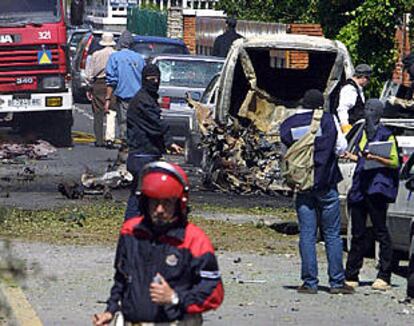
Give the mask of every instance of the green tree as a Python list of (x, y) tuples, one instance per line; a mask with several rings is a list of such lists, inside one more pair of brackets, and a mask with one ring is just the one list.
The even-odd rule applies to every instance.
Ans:
[[(394, 39), (396, 26), (401, 24), (403, 12), (413, 12), (414, 4), (413, 0), (283, 0), (279, 1), (265, 0), (221, 0), (218, 4), (218, 9), (224, 10), (228, 14), (243, 19), (272, 22), (289, 23), (297, 22), (302, 23), (320, 23), (324, 31), (324, 35), (329, 38), (341, 40), (348, 48), (354, 63), (365, 62), (373, 66), (374, 71), (370, 85), (367, 90), (368, 96), (378, 96), (384, 81), (389, 79), (397, 58)], [(414, 30), (414, 16), (411, 21), (412, 32)]]
[(394, 68), (397, 57), (394, 38), (396, 26), (400, 23), (402, 15), (406, 7), (405, 1), (401, 0), (367, 0), (350, 13), (352, 20), (339, 31), (337, 38), (343, 42), (347, 47), (355, 64), (363, 62), (370, 64), (373, 68), (373, 72), (370, 85), (367, 90), (368, 96), (378, 96), (384, 81), (389, 79)]

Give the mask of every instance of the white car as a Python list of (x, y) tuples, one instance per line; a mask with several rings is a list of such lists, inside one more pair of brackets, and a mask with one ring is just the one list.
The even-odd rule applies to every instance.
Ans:
[[(411, 193), (414, 191), (414, 119), (383, 119), (382, 123), (393, 131), (397, 141), (400, 160), (400, 179), (398, 195), (395, 203), (389, 205), (387, 216), (387, 221), (390, 232), (394, 251), (407, 253), (410, 249), (411, 239), (413, 235), (412, 229), (414, 225), (414, 194)], [(348, 228), (348, 235), (350, 238), (350, 224), (349, 213), (347, 207), (347, 195), (352, 183), (352, 177), (357, 163), (346, 160), (340, 160), (339, 164), (344, 180), (337, 186), (340, 194), (341, 205), (342, 225)], [(356, 139), (360, 131), (364, 126), (364, 121), (362, 120), (356, 123), (347, 135), (348, 143), (348, 151), (353, 152), (356, 146)]]

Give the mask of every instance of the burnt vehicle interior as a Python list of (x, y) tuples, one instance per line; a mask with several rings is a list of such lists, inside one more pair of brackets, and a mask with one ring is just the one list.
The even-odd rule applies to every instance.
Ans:
[[(246, 51), (250, 59), (255, 72), (258, 88), (263, 90), (269, 94), (274, 100), (276, 104), (285, 106), (292, 109), (298, 105), (306, 90), (314, 88), (324, 91), (337, 56), (337, 52), (317, 51), (309, 51), (282, 49), (273, 50), (266, 48), (248, 48)], [(231, 94), (230, 115), (236, 117), (250, 87), (249, 81), (245, 73), (240, 57), (239, 57), (235, 67)], [(342, 77), (344, 80), (344, 73)]]

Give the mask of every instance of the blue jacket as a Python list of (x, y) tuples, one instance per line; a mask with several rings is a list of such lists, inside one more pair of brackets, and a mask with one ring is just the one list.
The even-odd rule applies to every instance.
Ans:
[[(152, 232), (144, 217), (135, 217), (124, 222), (118, 243), (115, 261), (115, 267), (116, 271), (107, 310), (112, 313), (121, 310), (126, 320), (130, 322), (165, 322), (183, 319), (185, 314), (197, 314), (212, 309), (216, 309), (222, 302), (224, 295), (223, 287), (213, 247), (210, 241), (203, 231), (191, 223), (183, 222), (171, 229), (165, 234), (158, 236)], [(179, 305), (158, 305), (151, 301), (149, 289), (154, 277), (157, 273), (161, 274), (178, 295), (179, 299)]]
[[(334, 119), (332, 114), (325, 112), (322, 117), (320, 126), (321, 134), (316, 137), (314, 151), (314, 186), (312, 190), (318, 191), (323, 190), (327, 190), (334, 187), (342, 180), (342, 176), (338, 166), (337, 157), (335, 153), (335, 148), (337, 137), (337, 131)], [(288, 118), (281, 124), (280, 131), (281, 141), (289, 148), (296, 140), (293, 139), (292, 133), (292, 129), (305, 126), (310, 126), (312, 119), (313, 111), (295, 114)]]
[(114, 95), (124, 100), (130, 100), (138, 91), (141, 87), (142, 83), (142, 70), (145, 64), (143, 57), (140, 54), (129, 49), (123, 49), (113, 53), (110, 57), (106, 66), (106, 83), (114, 88)]
[[(394, 202), (397, 196), (399, 180), (398, 177), (399, 168), (384, 167), (366, 170), (364, 170), (365, 159), (363, 156), (359, 156), (353, 177), (353, 181), (351, 189), (348, 195), (348, 200), (350, 204), (362, 201), (366, 195), (379, 195), (383, 196), (383, 200), (388, 203)], [(391, 140), (395, 141), (393, 136), (391, 139), (392, 132), (384, 126), (380, 125), (377, 131), (377, 133), (373, 141), (386, 141)], [(365, 132), (366, 131), (362, 130), (356, 141), (357, 146), (356, 149), (357, 154), (366, 149), (367, 143), (365, 143), (364, 147), (360, 148), (362, 138)]]

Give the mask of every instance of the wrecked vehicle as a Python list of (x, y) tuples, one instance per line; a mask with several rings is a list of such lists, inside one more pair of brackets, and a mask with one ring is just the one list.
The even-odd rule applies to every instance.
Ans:
[[(212, 95), (209, 100), (215, 103), (211, 111), (208, 105), (193, 101), (201, 137), (202, 156), (201, 165), (204, 175), (204, 184), (227, 192), (246, 193), (291, 193), (290, 189), (283, 182), (280, 169), (281, 157), (281, 146), (279, 134), (279, 126), (284, 119), (294, 112), (305, 92), (309, 89), (315, 88), (323, 91), (325, 98), (325, 109), (329, 110), (339, 92), (341, 84), (353, 75), (353, 66), (347, 49), (341, 42), (319, 37), (289, 34), (279, 34), (271, 36), (264, 36), (248, 39), (240, 39), (234, 42), (225, 62), (222, 72), (215, 85), (216, 90), (209, 90)], [(197, 137), (195, 132), (191, 137)]]

